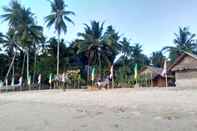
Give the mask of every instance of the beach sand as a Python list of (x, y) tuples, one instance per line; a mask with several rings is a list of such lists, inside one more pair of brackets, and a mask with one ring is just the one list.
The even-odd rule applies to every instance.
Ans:
[(103, 91), (72, 90), (68, 90), (64, 92), (60, 90), (33, 91), (4, 93), (0, 94), (0, 131), (197, 131), (197, 90), (185, 90), (153, 88), (145, 89), (118, 89)]

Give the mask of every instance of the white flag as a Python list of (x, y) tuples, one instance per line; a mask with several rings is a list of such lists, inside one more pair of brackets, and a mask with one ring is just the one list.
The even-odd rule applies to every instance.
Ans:
[(8, 85), (8, 80), (6, 78), (5, 82), (7, 88)]
[(62, 82), (65, 82), (65, 73), (63, 73), (62, 76)]
[(38, 79), (38, 84), (41, 84), (41, 74), (39, 74)]
[(19, 79), (19, 86), (22, 86), (22, 79), (23, 81), (22, 75)]
[(113, 68), (114, 70), (113, 64), (110, 69), (110, 79), (114, 78), (113, 77)]
[(29, 86), (30, 84), (31, 86), (31, 76), (28, 76), (27, 81)]
[(52, 74), (50, 74), (49, 77), (49, 84), (53, 83), (52, 82)]
[(14, 86), (14, 81), (15, 81), (13, 76), (11, 83), (11, 86)]
[(165, 76), (167, 73), (167, 61), (165, 61), (164, 64), (163, 73), (162, 71), (162, 76)]

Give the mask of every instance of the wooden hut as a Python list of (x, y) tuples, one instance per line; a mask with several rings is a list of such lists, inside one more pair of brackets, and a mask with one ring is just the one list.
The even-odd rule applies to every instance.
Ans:
[[(145, 66), (145, 67), (141, 69), (140, 74), (140, 78), (143, 79), (143, 83), (142, 81), (141, 86), (148, 87), (166, 87), (166, 80), (165, 76), (162, 76), (163, 69), (161, 68), (159, 68), (151, 66)], [(172, 78), (173, 77), (168, 76), (168, 82), (170, 82)], [(169, 86), (169, 83), (168, 84)]]
[(177, 87), (197, 87), (197, 55), (192, 54), (187, 52), (185, 52), (177, 58), (173, 65), (170, 66), (169, 70), (175, 74), (176, 82), (175, 82)]

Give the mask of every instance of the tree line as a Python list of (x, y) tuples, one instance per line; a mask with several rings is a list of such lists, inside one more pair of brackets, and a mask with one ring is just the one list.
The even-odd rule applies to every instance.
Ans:
[[(0, 33), (0, 42), (1, 46), (0, 51), (0, 80), (8, 79), (10, 82), (13, 77), (16, 81), (21, 76), (26, 80), (32, 75), (32, 82), (36, 83), (38, 74), (42, 74), (44, 83), (47, 83), (47, 80), (50, 73), (58, 75), (61, 73), (71, 69), (81, 69), (81, 79), (85, 81), (90, 80), (90, 67), (96, 67), (97, 71), (98, 77), (103, 78), (110, 73), (110, 66), (114, 65), (115, 75), (116, 81), (123, 82), (128, 82), (131, 78), (135, 64), (138, 64), (139, 69), (146, 65), (150, 65), (158, 67), (162, 67), (165, 60), (168, 59), (172, 62), (184, 51), (186, 51), (197, 54), (197, 46), (195, 38), (195, 34), (191, 33), (187, 27), (179, 27), (179, 31), (175, 35), (174, 42), (174, 46), (172, 47), (167, 46), (160, 50), (153, 52), (150, 57), (144, 54), (142, 48), (142, 44), (132, 42), (128, 37), (122, 37), (118, 31), (111, 25), (105, 26), (105, 23), (93, 20), (88, 24), (84, 24), (84, 32), (77, 32), (77, 38), (67, 44), (65, 40), (68, 27), (68, 23), (74, 24), (73, 17), (75, 17), (75, 12), (67, 10), (68, 7), (64, 1), (65, 0), (49, 0), (51, 7), (51, 11), (44, 19), (46, 23), (46, 27), (38, 25), (35, 18), (35, 14), (30, 10), (32, 9), (24, 6), (16, 0), (12, 0), (8, 6), (4, 6), (3, 9), (4, 13), (0, 15), (0, 20), (3, 22), (7, 22), (9, 27), (7, 33)], [(43, 32), (44, 28), (51, 28), (51, 27), (55, 29), (57, 37), (46, 38)], [(165, 52), (169, 52), (169, 56), (164, 55)], [(119, 59), (115, 59), (119, 56)]]

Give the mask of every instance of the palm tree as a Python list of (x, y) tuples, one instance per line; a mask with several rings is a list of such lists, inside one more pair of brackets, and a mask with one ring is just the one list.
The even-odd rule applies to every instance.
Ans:
[(132, 60), (134, 64), (138, 64), (139, 69), (145, 65), (149, 65), (150, 62), (148, 57), (144, 54), (143, 55), (142, 45), (138, 43), (137, 44), (133, 44), (135, 45), (131, 47), (133, 48), (132, 51), (132, 57), (131, 55), (132, 59)]
[[(3, 7), (4, 12), (6, 12), (6, 13), (0, 16), (1, 19), (2, 17), (3, 21), (8, 21), (9, 27), (9, 32), (12, 32), (12, 35), (15, 35), (16, 28), (17, 28), (20, 23), (19, 18), (20, 15), (19, 15), (22, 8), (20, 4), (21, 3), (19, 3), (15, 0), (13, 0), (10, 4), (10, 6), (8, 7)], [(14, 36), (11, 37), (13, 38), (9, 39), (9, 35), (7, 38), (8, 39), (3, 42), (8, 44), (6, 45), (9, 46), (8, 49), (14, 49), (11, 47), (14, 47), (14, 41), (13, 43), (14, 37)], [(7, 79), (7, 78), (12, 67), (13, 66), (16, 55), (16, 54), (15, 52), (12, 58), (12, 61), (11, 62), (5, 79)], [(13, 51), (10, 52), (13, 53)]]
[(163, 66), (165, 59), (165, 57), (161, 51), (155, 51), (157, 52), (153, 52), (150, 58), (151, 62), (151, 63), (153, 66), (161, 68)]
[[(34, 19), (34, 15), (29, 8), (22, 7), (20, 3), (17, 2), (17, 0), (13, 0), (8, 7), (4, 7), (3, 9), (5, 13), (6, 14), (1, 15), (1, 17), (3, 20), (4, 21), (8, 21), (9, 25), (9, 31), (12, 31), (13, 36), (12, 41), (17, 48), (24, 52), (27, 56), (27, 79), (29, 76), (29, 49), (33, 44), (32, 38), (33, 39), (38, 38), (34, 36), (38, 36), (42, 31), (41, 27), (37, 26), (35, 23)], [(15, 57), (14, 56), (12, 61), (14, 61)], [(9, 66), (12, 66), (12, 62), (11, 65)]]
[(132, 45), (132, 55), (131, 55), (134, 63), (135, 63), (139, 64), (141, 60), (140, 58), (142, 57), (142, 53), (143, 49), (142, 51), (142, 45), (141, 45), (137, 43), (137, 45), (136, 43), (133, 47)]
[(121, 53), (123, 54), (119, 61), (119, 63), (122, 63), (123, 65), (123, 76), (122, 74), (123, 78), (123, 79), (127, 80), (127, 74), (126, 74), (128, 71), (129, 60), (131, 59), (132, 51), (132, 45), (131, 47), (130, 42), (125, 36), (121, 42), (120, 40), (121, 46)]
[(10, 28), (11, 28), (15, 29), (18, 25), (19, 23), (20, 25), (19, 18), (20, 15), (19, 15), (22, 8), (20, 3), (16, 0), (15, 0), (11, 1), (11, 2), (8, 7), (3, 7), (4, 12), (6, 12), (6, 13), (0, 16), (1, 19), (2, 17), (3, 21), (8, 21), (9, 27)]
[(196, 35), (190, 32), (189, 30), (190, 29), (186, 27), (180, 28), (182, 27), (179, 27), (179, 31), (177, 35), (177, 33), (175, 33), (175, 37), (174, 42), (175, 46), (168, 46), (163, 48), (162, 51), (165, 51), (166, 50), (170, 52), (170, 57), (171, 61), (174, 61), (178, 55), (179, 55), (184, 51), (185, 51), (193, 53), (194, 51), (195, 48), (196, 50), (196, 44), (197, 46), (195, 39), (194, 39)]
[[(85, 53), (88, 59), (88, 67), (93, 66), (97, 66), (98, 64), (100, 77), (101, 80), (101, 75), (102, 67), (111, 65), (111, 56), (113, 56), (113, 52), (112, 52), (110, 44), (104, 41), (103, 33), (103, 29), (104, 23), (101, 23), (96, 21), (92, 21), (90, 25), (85, 24), (85, 32), (83, 33), (78, 33), (78, 35), (81, 39), (77, 41), (78, 50), (77, 52), (78, 54), (83, 53)], [(89, 68), (88, 70), (88, 77), (89, 75)], [(89, 76), (88, 79), (89, 81)]]
[(45, 16), (45, 20), (47, 23), (47, 27), (51, 27), (53, 24), (54, 26), (58, 36), (58, 40), (57, 53), (57, 75), (59, 75), (59, 52), (60, 36), (62, 32), (65, 33), (67, 33), (67, 26), (66, 21), (73, 24), (75, 23), (71, 20), (72, 19), (68, 17), (71, 15), (75, 15), (75, 13), (71, 11), (67, 11), (65, 8), (68, 6), (66, 5), (65, 4), (64, 0), (55, 0), (51, 1), (49, 0), (51, 5), (51, 14), (46, 17)]
[(43, 32), (43, 27), (41, 26), (35, 25), (31, 25), (29, 31), (30, 31), (29, 36), (31, 39), (32, 45), (32, 49), (34, 52), (34, 61), (33, 76), (33, 83), (35, 82), (36, 68), (37, 70), (36, 66), (37, 62), (37, 49), (39, 52), (39, 48), (43, 45), (44, 42), (45, 44), (45, 38)]
[(125, 36), (121, 42), (120, 41), (121, 45), (121, 52), (125, 58), (131, 57), (132, 51), (132, 46), (131, 46), (129, 41)]
[(112, 28), (114, 27), (110, 25), (109, 27), (108, 25), (106, 32), (105, 31), (103, 38), (104, 36), (104, 42), (111, 48), (111, 52), (114, 54), (111, 56), (111, 62), (113, 65), (116, 56), (121, 52), (121, 43), (119, 42), (120, 38), (119, 32), (116, 32), (114, 28)]
[[(64, 71), (66, 68), (64, 68), (69, 66), (68, 62), (69, 64), (69, 58), (70, 60), (71, 56), (69, 56), (69, 54), (71, 50), (67, 49), (69, 48), (67, 47), (65, 42), (64, 39), (61, 39), (60, 42), (59, 47), (60, 45), (60, 53), (59, 55), (62, 59), (62, 61), (60, 61), (60, 69), (61, 67)], [(48, 48), (48, 55), (49, 53), (51, 57), (55, 58), (56, 54), (57, 54), (57, 50), (58, 40), (54, 37), (50, 38), (48, 41), (49, 45), (47, 46)]]
[[(10, 66), (10, 70), (9, 68), (8, 72), (6, 76), (6, 80), (8, 76), (11, 69), (12, 67), (12, 78), (14, 78), (14, 64), (14, 60), (16, 56), (16, 51), (17, 47), (15, 43), (14, 42), (14, 31), (11, 29), (10, 29), (7, 34), (3, 36), (3, 40), (2, 43), (6, 53), (7, 53), (8, 58), (13, 58), (10, 60), (13, 65), (13, 66)], [(13, 60), (13, 64), (12, 62)]]
[(22, 7), (19, 13), (19, 16), (18, 21), (20, 21), (20, 24), (17, 25), (16, 30), (15, 37), (17, 44), (21, 46), (23, 48), (23, 52), (25, 52), (27, 60), (26, 59), (26, 63), (27, 67), (26, 68), (27, 80), (30, 76), (30, 72), (29, 69), (30, 71), (29, 64), (29, 56), (30, 48), (33, 44), (32, 37), (33, 39), (33, 34), (35, 34), (36, 33), (32, 33), (37, 29), (42, 27), (40, 27), (36, 26), (35, 23), (34, 19), (34, 15), (31, 11), (30, 8), (28, 8)]
[(3, 33), (0, 32), (0, 43), (3, 43), (4, 41), (4, 37)]

